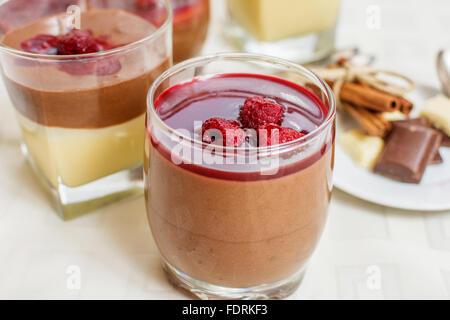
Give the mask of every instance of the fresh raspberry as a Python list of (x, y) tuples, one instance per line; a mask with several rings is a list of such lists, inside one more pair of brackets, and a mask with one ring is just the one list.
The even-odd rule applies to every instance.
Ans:
[(297, 131), (291, 128), (281, 127), (277, 125), (270, 124), (268, 125), (260, 126), (258, 129), (258, 145), (264, 147), (273, 145), (286, 143), (300, 138), (304, 136), (305, 134)]
[[(95, 38), (90, 30), (73, 30), (60, 38), (58, 42), (58, 54), (62, 55), (69, 54), (81, 54), (90, 53), (113, 49), (122, 45), (113, 45), (109, 40), (109, 36), (105, 35)], [(73, 75), (84, 75), (95, 74), (99, 76), (104, 76), (114, 74), (120, 71), (121, 65), (118, 59), (113, 57), (111, 58), (102, 58), (96, 61), (88, 61), (84, 62), (81, 60), (70, 63), (62, 64), (60, 70), (61, 70)]]
[(58, 38), (54, 36), (50, 35), (40, 34), (28, 40), (24, 41), (20, 44), (21, 49), (24, 51), (37, 54), (50, 54), (52, 55), (57, 54), (57, 46)]
[(105, 50), (97, 41), (93, 35), (91, 30), (80, 30), (74, 29), (69, 32), (58, 39), (57, 44), (58, 54), (63, 55), (84, 54), (97, 52)]
[(202, 128), (202, 140), (207, 143), (211, 143), (222, 140), (222, 144), (225, 146), (230, 146), (239, 147), (245, 140), (246, 136), (245, 132), (239, 125), (236, 121), (232, 121), (222, 118), (211, 118), (203, 123)]
[(283, 117), (284, 110), (282, 106), (273, 102), (267, 100), (260, 97), (255, 96), (247, 99), (241, 109), (240, 114), (239, 120), (242, 124), (244, 128), (249, 128), (256, 129), (261, 126), (268, 124), (275, 124), (280, 125)]

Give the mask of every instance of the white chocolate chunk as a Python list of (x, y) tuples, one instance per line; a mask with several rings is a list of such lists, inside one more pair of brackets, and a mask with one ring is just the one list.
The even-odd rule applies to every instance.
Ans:
[(393, 122), (391, 121), (394, 121), (405, 120), (406, 118), (405, 114), (399, 111), (395, 111), (393, 112), (383, 112), (382, 115), (385, 120)]
[(368, 135), (361, 130), (354, 130), (348, 131), (342, 134), (340, 138), (340, 144), (344, 149), (357, 164), (364, 168), (369, 169), (373, 168), (380, 154), (384, 147), (384, 142), (382, 138)]
[(435, 127), (440, 129), (450, 136), (450, 99), (445, 96), (441, 94), (432, 98), (425, 103), (425, 107), (421, 110), (420, 116), (424, 117), (430, 120), (430, 121)]

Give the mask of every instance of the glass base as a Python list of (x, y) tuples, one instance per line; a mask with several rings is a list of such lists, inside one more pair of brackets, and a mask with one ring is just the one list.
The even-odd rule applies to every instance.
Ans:
[(205, 282), (194, 279), (183, 273), (171, 265), (163, 259), (163, 268), (170, 282), (174, 285), (186, 291), (193, 296), (203, 300), (218, 300), (222, 299), (233, 300), (257, 300), (278, 299), (282, 299), (287, 297), (297, 290), (303, 279), (306, 268), (303, 268), (299, 271), (287, 279), (273, 283), (246, 288), (233, 288), (225, 287), (209, 284)]
[(230, 22), (225, 31), (225, 37), (242, 51), (249, 53), (269, 55), (299, 63), (309, 63), (324, 59), (330, 55), (334, 50), (335, 36), (335, 28), (319, 32), (307, 34), (272, 42), (266, 42), (258, 41), (242, 28), (234, 22)]
[(73, 188), (65, 185), (61, 182), (56, 186), (52, 185), (40, 170), (29, 153), (26, 145), (23, 142), (21, 146), (22, 151), (28, 162), (49, 196), (50, 196), (55, 209), (60, 217), (65, 220), (69, 220), (105, 205), (122, 199), (126, 197), (142, 195), (144, 190), (143, 177), (143, 167), (139, 166), (118, 172), (81, 186)]

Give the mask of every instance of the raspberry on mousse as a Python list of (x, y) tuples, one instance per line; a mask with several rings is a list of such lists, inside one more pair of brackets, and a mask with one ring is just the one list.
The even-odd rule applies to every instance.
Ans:
[(240, 121), (244, 128), (257, 129), (261, 126), (268, 124), (272, 124), (281, 125), (282, 119), (284, 112), (283, 106), (265, 99), (261, 97), (255, 96), (246, 100), (240, 111), (239, 121)]
[[(33, 38), (26, 40), (21, 43), (21, 49), (27, 52), (39, 54), (58, 55), (80, 55), (98, 52), (113, 49), (123, 45), (114, 45), (109, 40), (109, 36), (105, 35), (95, 37), (90, 29), (82, 30), (74, 29), (59, 37), (45, 34), (38, 35)], [(114, 74), (121, 70), (121, 65), (118, 59), (114, 57), (107, 57), (93, 61), (87, 61), (79, 60), (75, 63), (63, 63), (58, 66), (59, 69), (72, 75), (84, 75), (95, 74), (99, 76), (104, 76)]]
[(209, 119), (202, 124), (202, 141), (207, 143), (222, 142), (222, 145), (238, 147), (247, 139), (247, 133), (243, 129), (257, 129), (257, 146), (264, 147), (286, 143), (301, 138), (309, 132), (302, 130), (301, 132), (291, 128), (281, 126), (282, 120), (284, 113), (284, 107), (280, 105), (257, 96), (246, 99), (246, 100), (240, 111), (239, 122), (217, 117)]
[(93, 35), (91, 30), (78, 30), (74, 29), (59, 38), (56, 45), (57, 49), (59, 55), (66, 55), (83, 54), (92, 53), (96, 52), (103, 51), (103, 48)]
[(245, 141), (246, 135), (245, 131), (241, 128), (238, 122), (229, 120), (222, 118), (212, 118), (205, 121), (202, 126), (202, 141), (208, 143), (213, 143), (217, 141), (219, 142), (222, 141), (222, 145), (226, 146), (230, 146), (239, 147)]
[(258, 145), (263, 147), (280, 144), (286, 143), (300, 138), (304, 136), (305, 134), (295, 130), (291, 128), (277, 126), (279, 125), (270, 124), (268, 125), (263, 125), (258, 128)]

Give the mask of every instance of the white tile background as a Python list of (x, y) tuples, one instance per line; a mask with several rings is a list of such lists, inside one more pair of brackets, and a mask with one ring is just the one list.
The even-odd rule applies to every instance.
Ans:
[[(143, 198), (124, 201), (65, 224), (52, 211), (42, 191), (24, 161), (19, 149), (19, 132), (4, 87), (0, 84), (0, 252), (0, 298), (53, 298), (162, 299), (187, 298), (167, 284), (159, 264), (158, 253), (151, 236), (146, 220)], [(330, 217), (322, 241), (313, 257), (302, 287), (290, 298), (333, 299), (388, 299), (397, 298), (450, 299), (450, 212), (434, 213), (411, 212), (391, 209), (367, 203), (335, 189), (330, 210)], [(338, 30), (338, 47), (358, 46), (362, 51), (376, 55), (377, 66), (405, 73), (417, 82), (436, 87), (438, 82), (435, 70), (435, 54), (440, 47), (450, 47), (450, 0), (344, 0)], [(205, 53), (232, 50), (220, 37), (224, 12), (222, 0), (213, 0), (214, 18)], [(374, 5), (380, 9), (381, 29), (368, 28), (368, 8)], [(79, 269), (81, 276), (80, 289), (70, 290), (67, 285), (73, 278), (69, 272), (72, 265)]]

